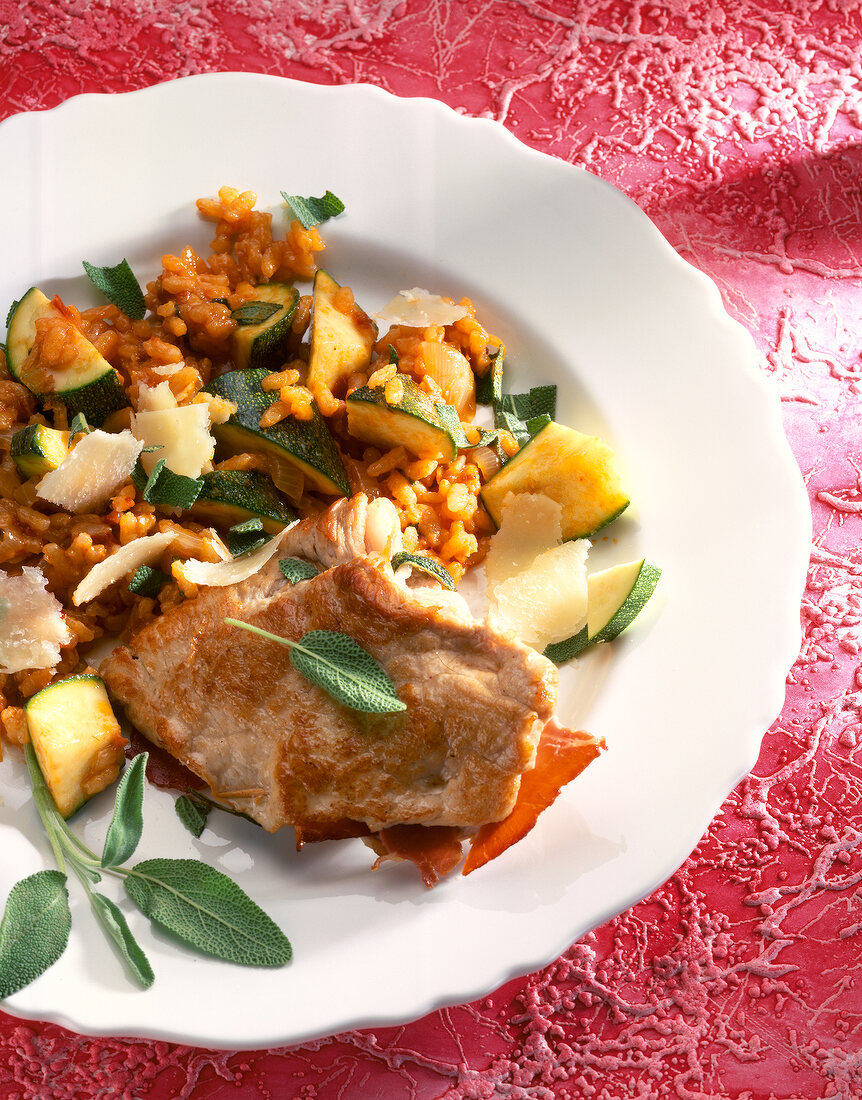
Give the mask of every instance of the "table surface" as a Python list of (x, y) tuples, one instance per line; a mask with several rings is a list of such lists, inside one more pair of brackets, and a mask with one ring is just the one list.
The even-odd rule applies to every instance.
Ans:
[(677, 250), (718, 284), (727, 310), (750, 330), (759, 348), (762, 369), (781, 396), (786, 431), (809, 490), (813, 515), (812, 561), (802, 607), (803, 645), (788, 679), (784, 712), (765, 736), (757, 766), (729, 797), (684, 866), (655, 893), (575, 944), (555, 963), (484, 998), (398, 1027), (351, 1032), (295, 1047), (253, 1052), (217, 1052), (131, 1039), (94, 1039), (0, 1014), (0, 1099), (93, 1097), (360, 1100), (367, 1098), (665, 1097), (770, 1100), (862, 1096), (862, 818), (860, 814), (862, 538), (862, 146), (862, 14), (856, 0), (693, 0), (510, 0), (269, 0), (156, 0), (130, 5), (64, 0), (50, 4), (0, 0), (0, 116), (52, 107), (77, 93), (129, 90), (208, 70), (265, 72), (320, 83), (371, 82), (397, 94), (432, 96), (468, 114), (496, 118), (528, 145), (581, 166), (620, 187), (642, 207)]

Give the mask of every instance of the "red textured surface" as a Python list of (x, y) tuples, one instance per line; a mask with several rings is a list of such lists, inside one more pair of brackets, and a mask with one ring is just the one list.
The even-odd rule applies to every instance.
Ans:
[(79, 92), (132, 90), (172, 77), (213, 70), (261, 71), (326, 83), (369, 81), (399, 94), (429, 94), (469, 113), (496, 117), (529, 145), (584, 166), (622, 188), (641, 205), (684, 256), (716, 280), (729, 311), (751, 330), (762, 353), (762, 368), (782, 394), (786, 429), (811, 494), (814, 524), (813, 558), (803, 606), (804, 646), (790, 677), (784, 713), (765, 737), (758, 765), (727, 801), (689, 861), (655, 894), (576, 944), (556, 963), (476, 1004), (443, 1011), (403, 1027), (351, 1033), (294, 1048), (236, 1054), (121, 1039), (93, 1040), (0, 1015), (0, 1099), (110, 1097), (138, 1100), (311, 1097), (321, 1100), (587, 1097), (597, 1099), (663, 1097), (756, 1100), (862, 1096), (862, 714), (862, 549), (862, 147), (862, 16), (858, 0), (707, 0), (487, 2), (361, 0), (107, 3), (0, 0), (0, 115), (50, 107)]

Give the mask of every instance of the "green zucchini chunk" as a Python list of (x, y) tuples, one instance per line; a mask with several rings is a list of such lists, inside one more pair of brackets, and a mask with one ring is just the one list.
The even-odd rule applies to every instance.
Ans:
[[(232, 361), (238, 369), (250, 368), (271, 371), (279, 369), (290, 356), (291, 349), (292, 323), (299, 295), (295, 287), (285, 284), (271, 283), (256, 287), (254, 301), (245, 303), (231, 314), (238, 324), (232, 336)], [(264, 315), (262, 320), (254, 321), (258, 315)]]
[(41, 424), (33, 424), (14, 433), (11, 440), (10, 454), (22, 476), (26, 478), (41, 476), (57, 468), (69, 452), (70, 432), (60, 431)]
[(277, 391), (267, 392), (261, 388), (261, 381), (269, 372), (260, 368), (228, 372), (213, 380), (205, 387), (206, 392), (225, 398), (237, 407), (226, 423), (213, 425), (212, 431), (222, 452), (228, 454), (247, 452), (269, 454), (286, 459), (300, 468), (309, 487), (327, 495), (350, 496), (350, 485), (341, 455), (325, 421), (315, 405), (311, 420), (299, 420), (291, 416), (268, 428), (260, 428), (260, 416), (278, 397)]
[(118, 374), (86, 337), (76, 329), (73, 338), (75, 357), (69, 364), (54, 368), (41, 363), (32, 363), (29, 358), (36, 341), (36, 321), (42, 318), (62, 316), (56, 305), (35, 287), (29, 290), (16, 305), (9, 320), (7, 343), (7, 362), (11, 374), (37, 396), (58, 398), (73, 414), (81, 412), (92, 426), (100, 426), (111, 413), (129, 403)]
[(545, 494), (562, 506), (562, 535), (564, 540), (588, 537), (620, 515), (629, 504), (629, 499), (622, 487), (613, 451), (598, 437), (586, 435), (550, 420), (486, 483), (479, 496), (498, 528), (501, 520), (503, 501), (509, 492)]
[(448, 462), (453, 460), (457, 453), (456, 442), (430, 397), (408, 376), (399, 374), (397, 378), (401, 384), (402, 396), (396, 403), (387, 403), (385, 395), (386, 387), (362, 387), (354, 391), (346, 400), (349, 433), (357, 439), (388, 449), (401, 445), (419, 458)]
[(202, 488), (190, 510), (192, 515), (217, 527), (228, 528), (250, 519), (260, 518), (266, 533), (275, 534), (298, 518), (296, 513), (282, 498), (267, 475), (256, 471), (218, 470), (202, 475)]
[(31, 697), (25, 705), (25, 716), (32, 744), (43, 775), (60, 813), (67, 818), (92, 796), (115, 781), (124, 762), (124, 750), (127, 744), (112, 709), (105, 686), (100, 677), (90, 674), (73, 676), (54, 682)]
[(558, 664), (577, 656), (595, 644), (612, 641), (631, 625), (652, 595), (661, 576), (661, 570), (644, 559), (638, 559), (587, 576), (587, 623), (578, 634), (562, 642), (547, 647), (543, 653)]
[(336, 307), (335, 298), (340, 286), (327, 272), (318, 269), (314, 282), (308, 378), (308, 386), (317, 401), (326, 409), (335, 396), (340, 396), (351, 374), (366, 371), (371, 361), (373, 347), (377, 334), (377, 328), (373, 321), (356, 305), (350, 313), (344, 313)]

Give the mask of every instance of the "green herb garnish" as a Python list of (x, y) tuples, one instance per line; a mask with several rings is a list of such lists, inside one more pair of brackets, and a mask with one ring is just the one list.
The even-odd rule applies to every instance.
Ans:
[(273, 634), (242, 621), (226, 618), (226, 623), (249, 631), (288, 647), (290, 661), (303, 676), (320, 687), (336, 701), (352, 709), (366, 713), (394, 713), (406, 710), (406, 705), (398, 698), (391, 680), (374, 658), (351, 638), (342, 633), (325, 630), (317, 630), (306, 633), (298, 642)]
[(161, 570), (147, 565), (141, 565), (132, 576), (128, 584), (128, 590), (143, 597), (156, 598), (164, 585), (170, 582), (171, 578)]
[(345, 208), (344, 203), (328, 189), (322, 197), (304, 197), (281, 192), (282, 197), (286, 204), (290, 206), (297, 218), (306, 230), (342, 213)]
[(192, 792), (176, 798), (175, 811), (180, 820), (189, 832), (198, 839), (202, 835), (211, 806)]
[(79, 434), (88, 434), (92, 431), (83, 413), (77, 412), (73, 418), (69, 426), (69, 431), (71, 436)]
[(154, 923), (200, 953), (240, 964), (271, 967), (285, 965), (292, 957), (291, 945), (281, 930), (229, 877), (200, 861), (189, 859), (149, 859), (130, 867), (122, 865), (136, 850), (143, 830), (143, 785), (147, 754), (140, 754), (129, 766), (119, 784), (101, 859), (75, 835), (58, 811), (40, 769), (32, 746), (26, 745), (25, 753), (36, 805), (60, 869), (38, 872), (18, 882), (10, 892), (0, 929), (0, 998), (11, 996), (47, 970), (64, 953), (72, 924), (67, 891), (67, 867), (79, 878), (102, 929), (117, 948), (135, 982), (147, 989), (154, 980), (153, 970), (117, 904), (93, 889), (103, 873), (122, 879), (129, 899)]
[(183, 509), (188, 509), (194, 504), (203, 486), (203, 478), (194, 479), (175, 473), (167, 467), (165, 459), (160, 459), (156, 464), (142, 489), (142, 496), (145, 501), (152, 504)]
[(295, 584), (303, 580), (310, 579), (319, 574), (319, 569), (311, 563), (295, 557), (289, 557), (279, 560), (279, 568), (282, 574), (291, 584)]
[(441, 565), (428, 556), (413, 554), (403, 551), (396, 554), (391, 560), (392, 569), (397, 570), (402, 564), (408, 564), (425, 572), (437, 579), (444, 587), (450, 590), (455, 590), (455, 583), (450, 573)]
[(132, 320), (139, 320), (144, 317), (146, 310), (144, 296), (140, 286), (126, 259), (114, 266), (98, 267), (83, 260), (83, 266), (87, 274), (96, 287), (116, 306)]

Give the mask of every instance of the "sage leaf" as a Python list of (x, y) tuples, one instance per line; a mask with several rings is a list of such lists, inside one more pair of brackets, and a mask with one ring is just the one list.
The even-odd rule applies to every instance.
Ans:
[(143, 988), (149, 988), (154, 982), (154, 973), (147, 957), (134, 937), (122, 912), (114, 902), (97, 892), (91, 891), (89, 895), (92, 907), (103, 929), (118, 948), (131, 973)]
[(305, 677), (320, 687), (335, 700), (352, 709), (366, 713), (392, 713), (406, 710), (406, 705), (398, 698), (391, 680), (374, 658), (347, 635), (325, 630), (308, 632), (290, 651), (290, 661)]
[(90, 434), (91, 429), (83, 413), (77, 412), (69, 425), (69, 432), (70, 436), (74, 436), (78, 434)]
[(436, 410), (445, 427), (449, 432), (458, 449), (465, 449), (471, 446), (465, 433), (458, 413), (454, 406), (443, 403), (435, 403)]
[(262, 301), (248, 301), (231, 312), (231, 318), (239, 325), (258, 325), (263, 323), (283, 308), (280, 304)]
[(498, 346), (494, 351), (490, 352), (489, 357), (490, 361), (488, 369), (485, 375), (477, 378), (476, 383), (476, 402), (487, 405), (494, 405), (502, 400), (502, 391), (503, 369), (505, 353), (502, 346)]
[(166, 459), (159, 459), (148, 478), (142, 490), (143, 499), (149, 503), (184, 509), (188, 509), (194, 504), (203, 486), (203, 478), (192, 478), (176, 473), (166, 466)]
[(282, 574), (291, 584), (295, 584), (303, 580), (310, 579), (315, 576), (319, 575), (319, 569), (311, 563), (298, 558), (290, 557), (279, 560), (279, 568)]
[(396, 554), (391, 560), (392, 570), (397, 570), (402, 564), (408, 564), (425, 572), (437, 579), (444, 587), (450, 590), (455, 590), (455, 583), (449, 571), (428, 556), (413, 554), (403, 551)]
[(67, 946), (71, 925), (71, 920), (65, 874), (57, 870), (45, 870), (33, 874), (15, 884), (9, 894), (0, 928), (0, 1000), (10, 996), (37, 978), (59, 959)]
[(175, 810), (181, 822), (190, 833), (197, 838), (202, 835), (211, 807), (206, 803), (192, 794), (179, 796), (175, 803)]
[(161, 570), (147, 565), (140, 565), (130, 579), (128, 585), (129, 591), (148, 598), (156, 598), (164, 585), (170, 582), (171, 578)]
[(113, 813), (107, 832), (101, 860), (102, 867), (115, 867), (127, 861), (133, 854), (141, 838), (143, 827), (143, 804), (145, 773), (148, 753), (138, 754), (127, 768), (117, 788)]
[(116, 306), (132, 320), (139, 320), (144, 317), (146, 310), (144, 296), (140, 286), (126, 259), (123, 259), (120, 263), (112, 267), (108, 266), (98, 267), (83, 260), (83, 266), (87, 274), (96, 287)]
[(303, 228), (308, 229), (342, 213), (345, 208), (344, 203), (328, 189), (322, 197), (304, 197), (281, 192), (282, 197), (286, 204), (290, 206)]
[(334, 700), (352, 709), (365, 713), (393, 713), (406, 710), (406, 705), (398, 697), (391, 680), (375, 659), (348, 635), (326, 630), (317, 630), (306, 633), (298, 642), (269, 632), (242, 621), (226, 618), (225, 623), (239, 627), (288, 647), (290, 661), (301, 674), (321, 688)]
[(205, 954), (242, 965), (273, 967), (285, 965), (293, 955), (290, 942), (273, 920), (229, 877), (200, 861), (188, 859), (157, 859), (142, 861), (127, 872), (125, 887), (130, 898), (153, 923)]

